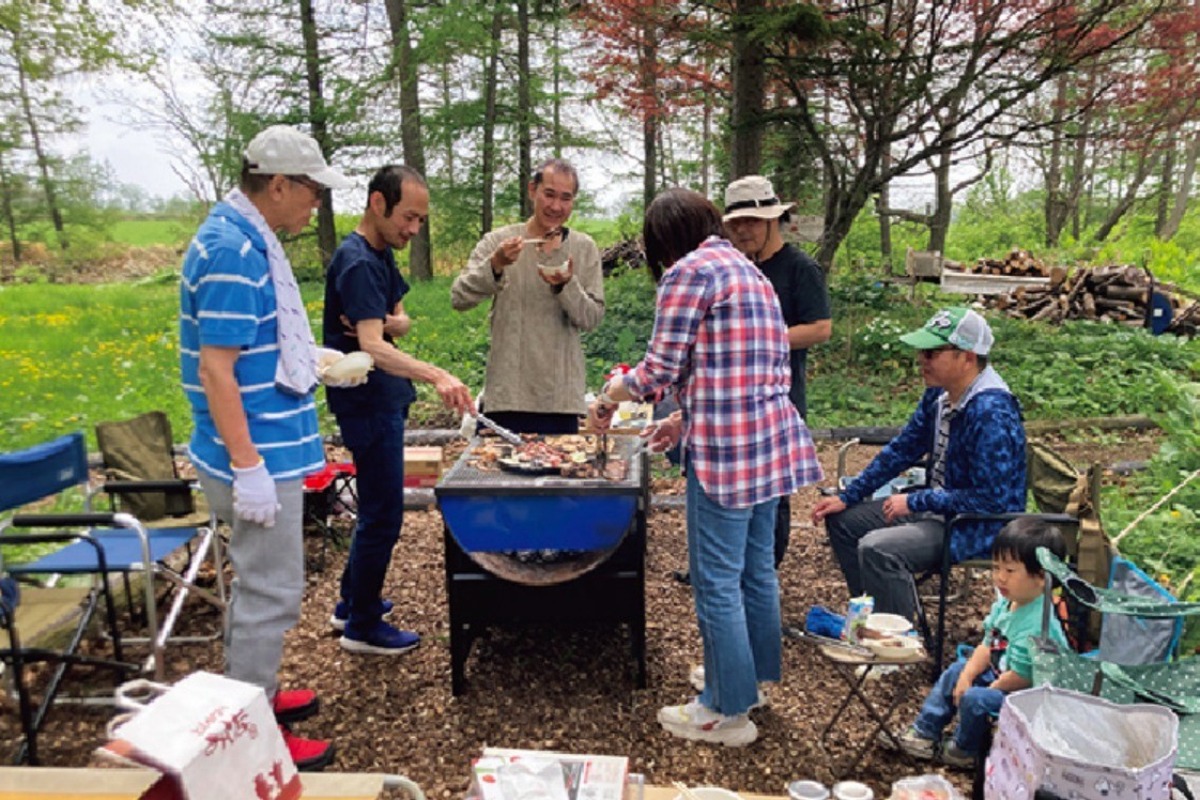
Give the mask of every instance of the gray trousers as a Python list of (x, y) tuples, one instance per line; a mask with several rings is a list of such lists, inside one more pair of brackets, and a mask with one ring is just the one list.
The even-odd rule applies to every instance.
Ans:
[(233, 512), (232, 486), (202, 473), (199, 478), (210, 506), (218, 518), (231, 524), (232, 532), (227, 551), (234, 570), (225, 634), (225, 673), (227, 677), (261, 686), (271, 699), (276, 691), (285, 633), (299, 621), (304, 582), (302, 482), (298, 480), (275, 483), (280, 506), (274, 526), (269, 528), (238, 518)]
[(847, 583), (851, 597), (867, 594), (873, 596), (875, 612), (900, 614), (915, 623), (917, 598), (913, 574), (939, 566), (945, 532), (943, 518), (932, 514), (917, 514), (902, 518), (898, 523), (887, 523), (882, 512), (883, 500), (871, 500), (851, 506), (841, 513), (827, 517), (825, 521), (830, 542)]

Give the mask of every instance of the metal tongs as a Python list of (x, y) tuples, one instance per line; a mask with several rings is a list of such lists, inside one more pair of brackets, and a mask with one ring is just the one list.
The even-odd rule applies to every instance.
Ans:
[(524, 444), (524, 440), (517, 434), (493, 421), (477, 410), (472, 413), (480, 424), (494, 432), (503, 440), (514, 445), (520, 445)]

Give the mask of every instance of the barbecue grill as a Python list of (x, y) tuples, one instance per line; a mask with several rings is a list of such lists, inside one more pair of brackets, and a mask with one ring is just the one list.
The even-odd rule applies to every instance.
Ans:
[(479, 468), (475, 463), (483, 440), (476, 437), (434, 489), (443, 520), (452, 666), (452, 694), (459, 695), (465, 686), (465, 665), (473, 639), (488, 625), (522, 623), (629, 623), (637, 686), (645, 687), (645, 630), (644, 565), (648, 500), (648, 463), (634, 436), (611, 436), (610, 460), (622, 459), (629, 466), (621, 479), (563, 477), (557, 474), (534, 475)]

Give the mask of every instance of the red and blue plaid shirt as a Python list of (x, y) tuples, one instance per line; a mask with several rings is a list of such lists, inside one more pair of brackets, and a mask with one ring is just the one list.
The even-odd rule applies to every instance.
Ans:
[(708, 495), (724, 507), (745, 508), (795, 491), (798, 487), (820, 481), (823, 476), (810, 434), (789, 398), (790, 374), (787, 332), (774, 289), (761, 272), (726, 240), (712, 236), (664, 272), (658, 289), (655, 325), (645, 358), (623, 380), (634, 396), (647, 397), (666, 387), (674, 387), (684, 414), (683, 442), (689, 463)]

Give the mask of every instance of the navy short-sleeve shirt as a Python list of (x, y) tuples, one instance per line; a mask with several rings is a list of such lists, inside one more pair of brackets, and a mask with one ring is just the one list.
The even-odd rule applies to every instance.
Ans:
[[(375, 250), (360, 234), (353, 232), (346, 237), (336, 251), (327, 269), (323, 318), (323, 342), (325, 346), (347, 353), (360, 349), (357, 338), (346, 335), (346, 327), (340, 319), (344, 316), (354, 325), (363, 320), (376, 319), (383, 321), (410, 289), (396, 266), (392, 249)], [(417, 395), (410, 379), (388, 374), (377, 368), (371, 372), (368, 381), (361, 386), (341, 389), (327, 386), (327, 397), (330, 409), (336, 416), (406, 410)], [(392, 344), (393, 338), (385, 333), (384, 340)]]

